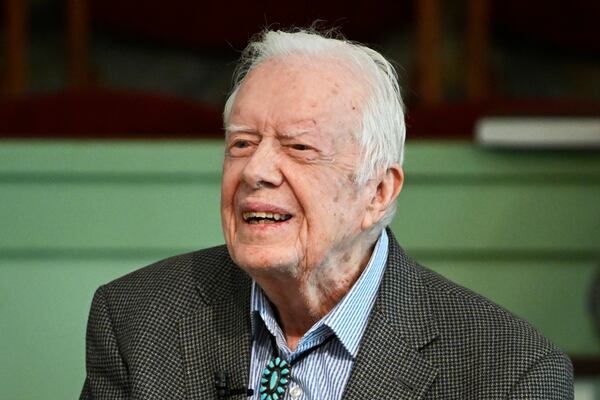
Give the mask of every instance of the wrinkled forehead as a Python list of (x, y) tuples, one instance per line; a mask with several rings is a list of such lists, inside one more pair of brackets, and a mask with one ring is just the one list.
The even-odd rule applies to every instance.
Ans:
[(291, 129), (294, 124), (300, 132), (305, 127), (316, 125), (336, 130), (342, 126), (359, 128), (362, 118), (363, 108), (368, 91), (365, 79), (354, 66), (337, 58), (322, 56), (318, 57), (294, 56), (271, 58), (259, 64), (247, 75), (239, 89), (227, 126), (247, 124), (267, 115), (277, 125), (281, 125), (282, 130)]
[(318, 56), (306, 55), (289, 55), (270, 58), (260, 63), (251, 70), (244, 80), (242, 87), (250, 85), (264, 74), (277, 74), (287, 78), (287, 82), (291, 85), (288, 89), (308, 86), (312, 83), (323, 89), (329, 88), (332, 94), (359, 99), (365, 99), (368, 86), (364, 74), (362, 74), (357, 66), (353, 65), (350, 61), (335, 57), (322, 55)]

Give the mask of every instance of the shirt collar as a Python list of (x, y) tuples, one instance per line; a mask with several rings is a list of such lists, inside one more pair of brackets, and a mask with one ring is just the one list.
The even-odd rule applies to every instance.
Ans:
[[(362, 274), (350, 290), (334, 308), (324, 317), (319, 321), (304, 335), (299, 344), (298, 349), (303, 348), (302, 341), (315, 341), (315, 335), (322, 336), (324, 330), (331, 330), (352, 357), (356, 357), (362, 337), (366, 328), (369, 316), (376, 298), (385, 268), (388, 254), (388, 237), (384, 228), (376, 244), (370, 259)], [(284, 340), (270, 303), (261, 288), (253, 280), (251, 296), (251, 320), (253, 337), (256, 337), (258, 330), (257, 322), (261, 320), (277, 341), (280, 346)]]

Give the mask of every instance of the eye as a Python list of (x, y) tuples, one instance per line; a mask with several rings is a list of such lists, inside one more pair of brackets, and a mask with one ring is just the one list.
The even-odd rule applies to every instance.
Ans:
[(242, 140), (238, 140), (232, 144), (232, 147), (240, 149), (242, 149), (246, 148), (250, 146), (250, 144), (248, 141)]
[(290, 146), (292, 147), (291, 148), (295, 150), (304, 151), (312, 149), (310, 148), (312, 147), (302, 144), (294, 144)]
[(242, 138), (233, 138), (233, 139), (227, 148), (227, 154), (232, 157), (241, 157), (251, 155), (257, 145), (254, 141)]

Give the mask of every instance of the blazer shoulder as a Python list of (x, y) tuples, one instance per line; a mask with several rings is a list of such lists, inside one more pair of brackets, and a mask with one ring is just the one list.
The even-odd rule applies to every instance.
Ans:
[(192, 283), (197, 280), (201, 281), (204, 275), (214, 275), (224, 268), (225, 264), (232, 263), (225, 245), (221, 245), (213, 247), (173, 256), (158, 261), (129, 273), (110, 282), (103, 286), (109, 291), (122, 288), (131, 290), (141, 286), (146, 289), (157, 289), (166, 288), (170, 286), (177, 286), (188, 283)]
[[(431, 358), (435, 360), (463, 360), (455, 365), (450, 361), (451, 367), (441, 367), (441, 381), (451, 381), (458, 376), (464, 381), (480, 382), (481, 386), (477, 388), (478, 398), (489, 398), (494, 390), (508, 393), (515, 389), (519, 393), (540, 393), (546, 389), (558, 393), (572, 393), (572, 380), (573, 372), (571, 360), (553, 343), (528, 322), (492, 301), (439, 275), (424, 267), (419, 267), (429, 295), (431, 311), (436, 321), (439, 335), (437, 344), (429, 349)], [(554, 394), (542, 398), (573, 398)], [(526, 398), (518, 395), (510, 398)]]
[(446, 335), (465, 345), (490, 349), (495, 347), (499, 351), (504, 350), (513, 355), (520, 353), (534, 359), (543, 358), (550, 353), (561, 352), (555, 345), (527, 321), (501, 306), (479, 294), (452, 281), (427, 268), (417, 264), (426, 287), (429, 293), (432, 310), (439, 324), (439, 328), (445, 330)]
[(175, 256), (164, 259), (127, 274), (104, 285), (99, 289), (108, 306), (117, 314), (128, 314), (152, 308), (161, 309), (177, 310), (177, 314), (185, 313), (185, 310), (193, 308), (195, 303), (199, 299), (198, 292), (208, 299), (212, 297), (219, 297), (226, 288), (232, 286), (232, 282), (240, 282), (244, 280), (244, 274), (233, 262), (229, 256), (226, 246), (222, 245)]

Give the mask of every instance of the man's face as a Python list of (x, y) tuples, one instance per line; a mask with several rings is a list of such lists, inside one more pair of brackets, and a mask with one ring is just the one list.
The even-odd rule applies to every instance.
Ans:
[(253, 274), (291, 273), (298, 278), (321, 266), (343, 263), (355, 258), (362, 231), (361, 226), (369, 198), (367, 190), (359, 188), (353, 181), (359, 157), (359, 149), (352, 135), (360, 123), (365, 92), (349, 69), (338, 62), (326, 61), (306, 65), (300, 59), (288, 58), (284, 60), (272, 59), (261, 64), (249, 74), (239, 91), (229, 118), (223, 173), (221, 207), (223, 230), (230, 254), (236, 263)]

